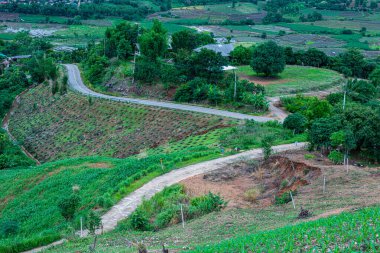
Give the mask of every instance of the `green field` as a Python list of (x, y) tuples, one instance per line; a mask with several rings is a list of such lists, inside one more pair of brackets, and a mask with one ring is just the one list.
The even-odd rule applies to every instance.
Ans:
[(210, 246), (202, 246), (188, 252), (213, 252), (277, 252), (378, 252), (380, 248), (378, 237), (380, 230), (380, 207), (374, 207), (365, 209), (352, 213), (344, 213), (338, 216), (328, 218), (301, 224), (294, 226), (288, 226), (274, 230), (235, 238)]
[[(266, 91), (269, 96), (277, 96), (281, 95), (290, 94), (328, 89), (339, 85), (342, 78), (340, 74), (332, 70), (310, 67), (287, 65), (284, 71), (275, 78), (269, 78), (263, 81), (268, 81), (272, 83), (265, 85)], [(255, 82), (255, 78), (256, 74), (250, 66), (240, 66), (238, 72), (241, 77), (246, 78), (248, 77), (251, 81)], [(258, 80), (257, 83), (261, 83)]]

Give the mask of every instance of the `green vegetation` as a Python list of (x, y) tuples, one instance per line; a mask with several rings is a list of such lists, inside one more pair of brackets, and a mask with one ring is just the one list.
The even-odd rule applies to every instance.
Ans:
[[(153, 173), (163, 174), (175, 168), (180, 164), (186, 161), (191, 163), (191, 160), (214, 153), (206, 148), (191, 148), (168, 154), (155, 155), (144, 158), (131, 157), (123, 160), (108, 158), (94, 157), (71, 159), (47, 164), (26, 170), (4, 170), (0, 172), (1, 183), (0, 188), (0, 210), (2, 215), (0, 222), (14, 222), (18, 224), (18, 230), (11, 236), (4, 234), (0, 235), (0, 246), (1, 252), (18, 252), (49, 243), (70, 232), (79, 228), (79, 218), (87, 216), (89, 210), (94, 209), (102, 213), (113, 205), (114, 201), (118, 201), (120, 197), (140, 186), (134, 183)], [(78, 197), (65, 199), (73, 190), (77, 191)], [(162, 158), (164, 169), (163, 171), (160, 162)]]
[[(265, 86), (266, 94), (273, 96), (287, 94), (293, 94), (297, 93), (310, 91), (321, 90), (333, 87), (339, 85), (342, 78), (337, 72), (330, 70), (319, 68), (298, 66), (294, 66), (288, 65), (282, 73), (277, 77), (273, 79), (267, 80), (272, 83)], [(254, 78), (257, 74), (248, 66), (239, 66), (238, 72), (241, 78), (246, 76), (255, 82), (255, 78)]]
[(215, 211), (219, 211), (228, 204), (219, 196), (211, 193), (206, 195), (192, 198), (187, 195), (183, 186), (181, 185), (172, 185), (174, 186), (167, 187), (162, 191), (153, 196), (151, 199), (145, 201), (131, 214), (129, 218), (118, 224), (118, 231), (129, 230), (137, 230), (144, 231), (155, 230), (155, 231), (180, 222), (182, 222), (181, 205), (184, 218), (187, 221)]
[(11, 141), (8, 135), (1, 128), (0, 133), (0, 170), (7, 169), (13, 169), (22, 168), (30, 166), (35, 165), (35, 162), (27, 157), (25, 155), (21, 150), (19, 146)]
[(344, 213), (336, 216), (291, 226), (287, 226), (275, 230), (257, 233), (239, 237), (221, 242), (217, 244), (209, 246), (201, 246), (187, 252), (235, 252), (243, 250), (248, 251), (293, 252), (303, 250), (312, 251), (316, 250), (327, 251), (361, 251), (364, 249), (369, 252), (375, 252), (379, 250), (379, 245), (375, 238), (380, 226), (379, 220), (376, 218), (380, 213), (380, 207), (364, 208), (354, 213)]
[(266, 76), (274, 76), (284, 71), (285, 65), (285, 57), (284, 50), (280, 47), (273, 41), (270, 41), (265, 43), (258, 46), (254, 49), (251, 64), (252, 69), (258, 74), (263, 74)]
[(40, 85), (24, 95), (21, 103), (12, 116), (9, 128), (13, 135), (34, 155), (41, 161), (47, 161), (91, 155), (98, 155), (114, 157), (126, 157), (130, 155), (137, 154), (148, 148), (153, 148), (171, 141), (179, 141), (191, 135), (200, 135), (227, 123), (222, 119), (212, 116), (143, 106), (116, 102), (93, 98), (91, 102), (86, 97), (69, 91), (66, 95), (51, 95), (51, 88), (47, 85)]

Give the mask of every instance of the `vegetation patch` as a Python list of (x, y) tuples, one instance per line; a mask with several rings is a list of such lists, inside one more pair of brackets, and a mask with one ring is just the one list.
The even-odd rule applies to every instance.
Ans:
[(20, 105), (11, 117), (9, 128), (13, 135), (33, 154), (41, 161), (50, 161), (64, 158), (91, 155), (104, 155), (112, 157), (126, 157), (130, 155), (137, 154), (144, 149), (153, 148), (171, 141), (177, 141), (193, 135), (204, 134), (211, 130), (224, 126), (227, 122), (220, 118), (208, 115), (198, 114), (108, 101), (100, 99), (89, 98), (70, 92), (66, 95), (51, 95), (51, 88), (46, 85), (41, 85), (30, 91), (21, 98)]

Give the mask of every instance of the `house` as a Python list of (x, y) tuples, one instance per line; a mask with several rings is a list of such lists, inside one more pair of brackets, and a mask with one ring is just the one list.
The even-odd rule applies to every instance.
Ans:
[(200, 50), (204, 48), (210, 50), (211, 50), (217, 53), (221, 53), (221, 55), (225, 57), (229, 57), (231, 52), (234, 50), (234, 45), (232, 44), (210, 44), (203, 46), (195, 49), (194, 51), (199, 52), (200, 52)]

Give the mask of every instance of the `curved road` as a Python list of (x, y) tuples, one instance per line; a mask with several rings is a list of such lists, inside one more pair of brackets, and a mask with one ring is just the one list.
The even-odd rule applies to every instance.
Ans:
[(227, 111), (196, 106), (191, 105), (179, 104), (167, 102), (163, 102), (151, 100), (130, 98), (124, 97), (118, 97), (102, 94), (91, 90), (86, 86), (84, 84), (81, 78), (79, 69), (76, 65), (72, 64), (65, 64), (68, 74), (68, 79), (69, 85), (72, 89), (77, 91), (85, 95), (94, 97), (107, 99), (116, 101), (125, 102), (150, 106), (187, 111), (202, 113), (238, 119), (245, 119), (254, 120), (260, 122), (265, 122), (275, 120), (274, 118), (259, 116), (255, 116)]

